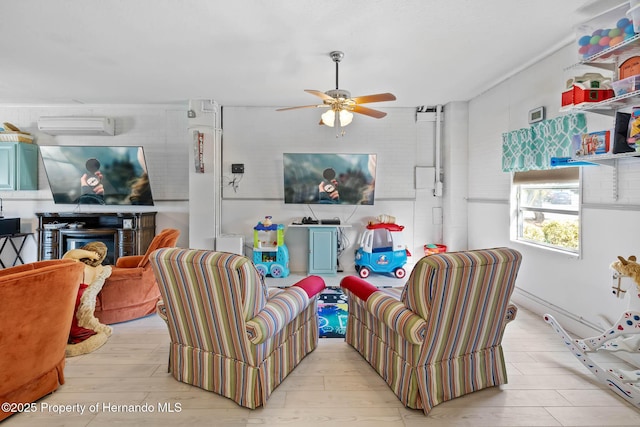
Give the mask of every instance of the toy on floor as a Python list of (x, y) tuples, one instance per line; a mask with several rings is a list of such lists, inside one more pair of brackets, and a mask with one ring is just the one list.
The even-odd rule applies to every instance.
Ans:
[(284, 243), (284, 224), (273, 224), (271, 216), (266, 216), (264, 220), (258, 223), (254, 228), (254, 238), (253, 261), (259, 273), (263, 276), (269, 275), (275, 278), (282, 278), (286, 277), (290, 274), (289, 265), (289, 255), (287, 246)]
[(320, 295), (318, 302), (318, 314), (319, 338), (344, 338), (346, 331), (346, 324), (348, 316), (348, 310), (347, 297), (340, 288), (326, 288)]
[(360, 237), (359, 242), (359, 247), (355, 253), (355, 267), (361, 278), (367, 278), (371, 272), (378, 273), (392, 274), (397, 278), (405, 278), (406, 272), (403, 267), (407, 261), (407, 257), (411, 255), (404, 243), (402, 232), (405, 226), (395, 224), (395, 218), (387, 215), (380, 215), (376, 223), (370, 222)]
[[(617, 279), (617, 286), (613, 286), (613, 294), (620, 298), (627, 298), (627, 309), (615, 324), (598, 336), (587, 338), (581, 340), (573, 339), (569, 335), (551, 315), (545, 313), (544, 320), (551, 325), (577, 359), (613, 391), (636, 406), (640, 406), (640, 370), (605, 369), (589, 355), (599, 352), (614, 352), (621, 351), (640, 354), (640, 265), (636, 261), (636, 256), (630, 256), (627, 260), (619, 256), (617, 261), (611, 263), (611, 268), (615, 270), (614, 279)], [(623, 290), (622, 283), (622, 278), (631, 278), (636, 283)]]

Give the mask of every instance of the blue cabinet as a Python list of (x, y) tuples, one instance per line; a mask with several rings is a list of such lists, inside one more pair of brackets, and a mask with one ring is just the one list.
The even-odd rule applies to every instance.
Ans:
[(337, 227), (309, 227), (309, 253), (308, 274), (314, 274), (337, 275)]
[(31, 143), (13, 142), (0, 142), (0, 190), (37, 190), (38, 182), (38, 149), (37, 145)]

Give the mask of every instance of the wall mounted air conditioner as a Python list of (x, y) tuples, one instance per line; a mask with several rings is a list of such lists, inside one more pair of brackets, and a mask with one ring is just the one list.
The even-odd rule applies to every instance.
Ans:
[(43, 132), (52, 135), (115, 135), (115, 120), (107, 117), (90, 117), (64, 116), (50, 117), (40, 117), (38, 121), (38, 129)]

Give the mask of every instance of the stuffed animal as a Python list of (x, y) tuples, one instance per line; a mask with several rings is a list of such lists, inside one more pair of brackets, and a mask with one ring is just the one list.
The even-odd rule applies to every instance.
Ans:
[(611, 268), (621, 274), (633, 278), (640, 291), (640, 265), (637, 261), (636, 256), (632, 255), (625, 259), (621, 256), (618, 256), (618, 261), (616, 261), (611, 264)]
[(393, 224), (396, 222), (396, 218), (393, 216), (386, 214), (381, 214), (376, 218), (378, 222), (383, 223), (389, 223)]
[(272, 220), (272, 216), (265, 216), (265, 219), (260, 223), (265, 227), (269, 227), (273, 224)]
[(76, 302), (76, 312), (74, 316), (66, 351), (67, 357), (88, 353), (98, 348), (104, 344), (112, 333), (112, 327), (103, 324), (94, 316), (96, 297), (102, 288), (105, 280), (111, 273), (111, 266), (105, 266), (101, 264), (107, 254), (107, 246), (101, 242), (91, 242), (81, 248), (70, 250), (64, 254), (63, 258), (76, 260), (85, 264), (84, 279), (80, 286)]

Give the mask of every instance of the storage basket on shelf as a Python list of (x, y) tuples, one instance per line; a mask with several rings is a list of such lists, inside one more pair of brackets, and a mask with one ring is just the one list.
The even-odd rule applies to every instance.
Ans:
[(0, 128), (0, 142), (21, 142), (32, 143), (34, 138), (30, 133), (22, 131), (14, 125), (8, 122), (4, 122)]
[(0, 142), (19, 142), (32, 143), (34, 139), (32, 135), (23, 133), (13, 132), (0, 132)]

